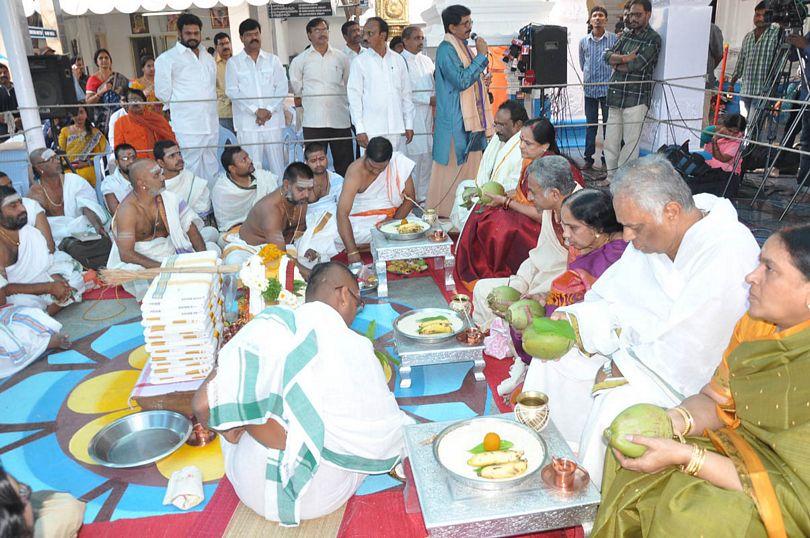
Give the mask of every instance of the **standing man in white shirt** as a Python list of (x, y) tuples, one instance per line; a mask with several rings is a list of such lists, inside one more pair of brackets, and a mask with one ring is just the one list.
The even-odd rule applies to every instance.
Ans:
[(350, 62), (363, 51), (363, 47), (361, 46), (362, 38), (362, 30), (358, 21), (354, 20), (351, 20), (344, 23), (341, 28), (342, 35), (346, 44), (342, 51), (349, 57)]
[(379, 17), (370, 17), (366, 23), (363, 34), (369, 48), (352, 61), (347, 90), (352, 122), (356, 128), (358, 144), (365, 148), (371, 138), (381, 135), (390, 141), (395, 151), (402, 151), (406, 142), (410, 143), (413, 137), (414, 107), (411, 94), (411, 84), (407, 66), (402, 56), (390, 50), (387, 44), (389, 28), (387, 22)]
[(261, 27), (258, 21), (246, 18), (239, 26), (240, 38), (244, 45), (243, 51), (233, 57), (228, 61), (226, 69), (226, 93), (232, 101), (234, 125), (236, 130), (238, 142), (248, 154), (256, 167), (268, 170), (278, 176), (282, 175), (286, 166), (283, 148), (283, 130), (285, 126), (284, 101), (289, 90), (289, 85), (283, 65), (276, 55), (261, 50)]
[(184, 13), (177, 18), (178, 40), (175, 46), (159, 56), (155, 63), (155, 96), (166, 104), (171, 112), (171, 125), (181, 149), (187, 169), (208, 181), (210, 186), (219, 167), (216, 151), (218, 143), (219, 126), (217, 112), (216, 77), (216, 65), (213, 57), (200, 45), (202, 21), (194, 14)]
[(329, 24), (324, 18), (314, 18), (307, 23), (306, 28), (307, 36), (312, 46), (306, 49), (292, 60), (289, 71), (291, 88), (295, 98), (297, 108), (302, 108), (303, 116), (302, 124), (304, 140), (342, 138), (342, 140), (325, 140), (321, 143), (331, 148), (335, 170), (341, 177), (354, 159), (348, 99), (345, 94), (349, 75), (350, 60), (346, 54), (329, 46)]
[(412, 176), (415, 184), (417, 199), (420, 203), (426, 199), (432, 164), (433, 107), (435, 107), (434, 63), (423, 51), (425, 38), (422, 30), (416, 26), (407, 26), (402, 33), (402, 37), (405, 49), (402, 53), (408, 67), (412, 89), (412, 99), (415, 109), (413, 126), (415, 134), (412, 142), (405, 147), (405, 154), (416, 163)]

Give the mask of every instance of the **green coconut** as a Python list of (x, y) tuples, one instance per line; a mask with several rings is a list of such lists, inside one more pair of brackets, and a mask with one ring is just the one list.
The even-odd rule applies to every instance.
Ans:
[(646, 446), (631, 442), (626, 439), (626, 435), (637, 435), (656, 438), (669, 438), (673, 437), (673, 432), (670, 418), (664, 408), (649, 404), (636, 404), (624, 410), (616, 417), (608, 428), (604, 430), (604, 438), (609, 445), (618, 450), (624, 455), (631, 458), (637, 458), (643, 455), (647, 450)]
[(538, 301), (530, 299), (525, 299), (514, 302), (505, 313), (505, 318), (508, 323), (518, 331), (522, 331), (531, 324), (533, 320), (544, 316), (545, 310), (543, 306)]
[(512, 304), (520, 299), (522, 293), (509, 286), (499, 286), (494, 288), (487, 297), (487, 304), (493, 312), (500, 317), (504, 317), (508, 309)]
[(492, 199), (489, 195), (494, 195), (505, 196), (506, 192), (502, 184), (495, 182), (488, 182), (481, 185), (480, 190), (480, 195), (479, 202), (482, 204), (487, 205), (491, 203)]
[(555, 360), (563, 356), (574, 344), (576, 337), (575, 333), (568, 320), (552, 320), (548, 318), (540, 317), (534, 319), (522, 332), (522, 344), (524, 349), (530, 356), (545, 360)]

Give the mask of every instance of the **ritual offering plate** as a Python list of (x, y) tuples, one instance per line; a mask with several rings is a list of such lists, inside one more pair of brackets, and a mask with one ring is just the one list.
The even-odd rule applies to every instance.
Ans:
[(424, 271), (428, 269), (428, 265), (423, 258), (415, 258), (417, 259), (401, 260), (396, 260), (388, 262), (387, 267), (387, 271), (394, 274), (407, 275)]
[(171, 454), (184, 444), (192, 431), (191, 421), (179, 413), (165, 410), (139, 412), (125, 416), (104, 427), (93, 437), (88, 448), (89, 455), (97, 464), (112, 468), (124, 468), (135, 467), (155, 462)]
[(409, 217), (401, 219), (392, 219), (381, 222), (377, 226), (380, 232), (389, 240), (404, 241), (417, 239), (423, 236), (428, 229), (430, 229), (430, 225), (423, 220), (413, 217)]
[(439, 342), (452, 338), (464, 330), (465, 322), (459, 314), (450, 309), (434, 308), (424, 308), (406, 312), (395, 319), (393, 324), (396, 331), (403, 336), (425, 343)]
[(577, 493), (586, 487), (590, 480), (589, 473), (574, 461), (562, 458), (555, 458), (541, 470), (541, 477), (544, 483), (553, 488), (560, 493), (568, 495)]
[(466, 486), (486, 490), (504, 490), (519, 484), (537, 472), (546, 459), (547, 450), (544, 441), (530, 428), (510, 420), (492, 417), (478, 417), (451, 425), (438, 434), (433, 443), (433, 452), (437, 462), (454, 480)]

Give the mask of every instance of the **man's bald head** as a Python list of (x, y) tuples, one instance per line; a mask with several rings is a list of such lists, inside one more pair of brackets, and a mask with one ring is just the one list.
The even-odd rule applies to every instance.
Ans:
[(155, 197), (165, 187), (162, 170), (158, 164), (153, 159), (141, 159), (134, 162), (129, 168), (128, 175), (131, 183), (136, 193), (143, 191)]
[(327, 304), (336, 310), (343, 318), (347, 325), (351, 325), (361, 304), (359, 297), (359, 288), (355, 276), (346, 265), (338, 262), (325, 262), (315, 266), (310, 274), (305, 297), (306, 302), (318, 301)]

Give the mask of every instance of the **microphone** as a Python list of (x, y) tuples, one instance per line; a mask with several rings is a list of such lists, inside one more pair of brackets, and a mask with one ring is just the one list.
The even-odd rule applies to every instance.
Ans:
[(472, 34), (471, 32), (471, 39), (476, 40), (478, 36), (477, 33), (473, 32)]

